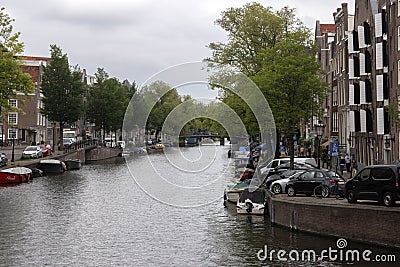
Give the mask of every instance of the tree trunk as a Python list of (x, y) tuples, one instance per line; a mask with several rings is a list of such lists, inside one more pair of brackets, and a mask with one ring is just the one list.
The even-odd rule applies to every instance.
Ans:
[(60, 139), (59, 137), (60, 141), (60, 150), (62, 151), (64, 150), (63, 137), (63, 132), (64, 126), (63, 122), (59, 122), (60, 128)]

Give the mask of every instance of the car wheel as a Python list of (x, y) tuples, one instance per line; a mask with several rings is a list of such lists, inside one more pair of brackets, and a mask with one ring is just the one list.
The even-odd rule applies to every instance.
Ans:
[(272, 187), (272, 192), (276, 194), (280, 194), (282, 191), (282, 189), (280, 185), (278, 184), (274, 184)]
[(290, 186), (289, 186), (287, 190), (287, 192), (288, 196), (292, 197), (296, 195), (296, 193), (294, 187)]
[(322, 197), (325, 198), (329, 197), (330, 193), (329, 188), (325, 186), (323, 186), (321, 194)]
[(384, 205), (388, 207), (393, 206), (395, 202), (393, 197), (392, 193), (389, 192), (385, 192), (382, 197), (383, 203)]
[(349, 203), (356, 203), (357, 201), (357, 200), (353, 191), (351, 190), (347, 192), (346, 197)]

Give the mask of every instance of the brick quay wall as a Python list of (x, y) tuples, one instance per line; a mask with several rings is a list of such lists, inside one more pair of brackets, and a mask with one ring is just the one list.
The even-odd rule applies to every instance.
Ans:
[(324, 235), (334, 236), (349, 239), (393, 247), (400, 248), (400, 233), (397, 229), (400, 221), (400, 206), (390, 207), (381, 206), (375, 202), (366, 202), (354, 204), (347, 203), (347, 200), (338, 200), (334, 198), (321, 199), (310, 197), (289, 197), (285, 195), (276, 195), (268, 194), (268, 210), (271, 223), (284, 226), (294, 230), (309, 232)]

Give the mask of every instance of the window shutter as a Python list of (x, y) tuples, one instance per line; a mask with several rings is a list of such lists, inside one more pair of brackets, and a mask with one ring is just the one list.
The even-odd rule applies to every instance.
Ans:
[(353, 53), (354, 51), (354, 43), (353, 34), (351, 31), (348, 35), (348, 51), (349, 53)]
[(384, 81), (383, 76), (384, 75), (377, 75), (376, 78), (376, 87), (377, 99), (375, 100), (379, 101), (383, 101), (384, 100), (383, 79)]
[(350, 111), (349, 113), (350, 119), (349, 117), (350, 121), (350, 132), (355, 132), (355, 116), (354, 111)]
[(384, 108), (378, 108), (376, 109), (377, 113), (377, 134), (379, 135), (383, 135), (384, 133)]
[(355, 85), (351, 84), (349, 86), (349, 105), (354, 105), (354, 86)]
[(376, 70), (384, 69), (383, 68), (383, 44), (381, 43), (377, 43), (376, 46)]
[(382, 13), (377, 13), (374, 18), (375, 22), (375, 37), (382, 37), (383, 35), (383, 27), (382, 20), (383, 22), (382, 17), (383, 19)]
[(366, 74), (365, 67), (365, 55), (364, 53), (360, 53), (359, 55), (360, 63), (360, 75), (364, 75)]
[[(350, 58), (349, 61), (349, 77), (350, 79), (354, 79), (354, 62), (353, 58)], [(400, 67), (399, 68), (400, 70)]]
[(358, 26), (358, 34), (359, 48), (367, 47), (366, 46), (365, 42), (364, 27), (362, 26)]
[(366, 104), (366, 90), (365, 83), (364, 81), (360, 81), (360, 104)]
[(367, 119), (366, 110), (360, 110), (360, 119), (361, 129), (360, 131), (364, 133), (367, 131)]

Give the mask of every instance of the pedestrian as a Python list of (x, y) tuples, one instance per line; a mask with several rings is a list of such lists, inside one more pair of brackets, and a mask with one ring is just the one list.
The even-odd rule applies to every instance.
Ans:
[(342, 155), (339, 162), (339, 164), (341, 175), (343, 175), (343, 173), (345, 165), (346, 162), (344, 157)]
[(356, 160), (354, 158), (352, 161), (352, 166), (353, 176), (355, 176), (357, 174), (358, 170), (358, 165)]
[(351, 161), (351, 159), (349, 155), (347, 153), (345, 157), (346, 170), (349, 174), (350, 173)]

